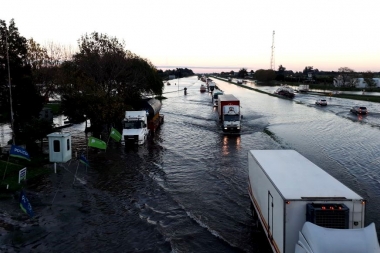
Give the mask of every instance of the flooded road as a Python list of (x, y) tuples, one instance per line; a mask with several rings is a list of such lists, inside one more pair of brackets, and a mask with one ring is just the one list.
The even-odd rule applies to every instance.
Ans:
[[(351, 114), (349, 108), (361, 102), (332, 98), (327, 107), (319, 107), (314, 104), (317, 97), (309, 94), (298, 94), (293, 101), (270, 96), (242, 88), (226, 82), (215, 80), (218, 87), (240, 99), (243, 117), (241, 136), (225, 136), (219, 128), (217, 114), (212, 105), (211, 94), (199, 92), (201, 83), (195, 76), (179, 80), (172, 81), (170, 86), (165, 86), (165, 91), (162, 112), (165, 116), (165, 122), (154, 138), (144, 145), (133, 149), (125, 149), (111, 143), (106, 152), (89, 151), (90, 167), (87, 171), (79, 166), (78, 175), (84, 180), (73, 183), (74, 163), (63, 167), (58, 174), (54, 174), (43, 187), (31, 187), (29, 193), (42, 203), (34, 207), (37, 216), (34, 222), (39, 224), (23, 230), (21, 243), (14, 243), (15, 231), (3, 232), (0, 240), (10, 252), (16, 251), (87, 252), (121, 251), (126, 252), (271, 252), (264, 233), (253, 224), (247, 187), (247, 152), (253, 149), (294, 149), (368, 200), (366, 225), (375, 221), (379, 235), (380, 221), (379, 217), (380, 205), (380, 171), (379, 143), (380, 105), (368, 103), (369, 115), (362, 117)], [(83, 125), (75, 125), (63, 131), (72, 131), (73, 148), (85, 149), (87, 137)], [(57, 193), (52, 206), (45, 206), (43, 203), (52, 203), (53, 193)], [(15, 202), (14, 211), (20, 211)], [(184, 96), (184, 86), (188, 94)]]

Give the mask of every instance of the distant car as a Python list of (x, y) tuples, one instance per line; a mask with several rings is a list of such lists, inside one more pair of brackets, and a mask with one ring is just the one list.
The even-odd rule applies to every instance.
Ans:
[(315, 102), (316, 105), (325, 106), (327, 105), (327, 101), (324, 99), (320, 99)]
[(368, 114), (368, 111), (366, 107), (360, 106), (355, 106), (350, 109), (350, 110), (352, 113), (359, 114), (363, 115)]

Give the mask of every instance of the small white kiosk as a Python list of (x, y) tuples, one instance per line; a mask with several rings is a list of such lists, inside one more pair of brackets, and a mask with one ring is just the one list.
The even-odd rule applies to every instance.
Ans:
[(68, 161), (72, 158), (71, 136), (71, 134), (69, 133), (65, 133), (55, 132), (47, 135), (49, 144), (49, 161), (55, 163), (54, 166), (56, 172), (56, 162), (60, 162), (64, 163)]

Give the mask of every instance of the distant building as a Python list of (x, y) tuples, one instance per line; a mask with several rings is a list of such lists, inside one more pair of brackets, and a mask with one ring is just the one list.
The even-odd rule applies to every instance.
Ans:
[[(364, 78), (347, 78), (346, 82), (344, 84), (343, 81), (343, 77), (339, 75), (338, 77), (334, 78), (333, 85), (336, 87), (342, 87), (347, 86), (345, 87), (354, 86), (357, 88), (368, 88), (368, 86), (366, 82), (365, 83)], [(374, 80), (375, 84), (374, 88), (375, 87), (380, 87), (380, 78), (371, 78)]]
[(40, 117), (40, 119), (44, 119), (51, 122), (53, 121), (53, 113), (51, 108), (45, 107), (41, 110), (40, 115), (39, 119)]
[[(356, 87), (359, 88), (368, 88), (368, 86), (366, 82), (365, 83), (364, 78), (357, 78), (357, 79)], [(380, 87), (380, 78), (372, 78), (375, 83), (375, 86), (373, 87)]]
[(169, 77), (169, 80), (175, 79), (177, 77), (174, 75), (169, 75), (168, 79)]

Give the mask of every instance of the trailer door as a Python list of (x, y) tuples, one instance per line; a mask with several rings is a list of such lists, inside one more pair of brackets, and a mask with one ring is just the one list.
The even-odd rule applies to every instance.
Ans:
[(273, 197), (270, 192), (269, 190), (268, 193), (268, 235), (270, 240), (273, 240)]

